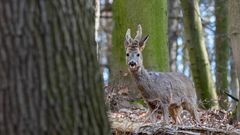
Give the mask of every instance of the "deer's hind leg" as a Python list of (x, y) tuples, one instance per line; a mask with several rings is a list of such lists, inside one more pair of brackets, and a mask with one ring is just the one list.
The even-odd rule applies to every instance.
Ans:
[(194, 120), (196, 120), (197, 123), (200, 123), (200, 120), (198, 114), (197, 109), (194, 105), (189, 102), (184, 102), (183, 105), (183, 109), (188, 110), (186, 111), (190, 111), (189, 112), (192, 116)]
[(180, 115), (182, 111), (183, 110), (181, 105), (173, 104), (172, 103), (169, 107), (169, 113), (172, 118), (174, 122), (174, 124), (181, 124), (182, 122)]

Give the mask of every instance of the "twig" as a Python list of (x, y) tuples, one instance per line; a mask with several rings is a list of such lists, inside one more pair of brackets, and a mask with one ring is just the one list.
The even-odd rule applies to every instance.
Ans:
[(234, 100), (238, 102), (239, 102), (239, 99), (233, 96), (226, 92), (223, 93), (230, 97)]

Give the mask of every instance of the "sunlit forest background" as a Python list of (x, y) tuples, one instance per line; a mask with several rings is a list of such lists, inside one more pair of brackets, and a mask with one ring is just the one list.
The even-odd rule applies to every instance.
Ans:
[[(238, 102), (239, 94), (239, 83), (230, 43), (229, 24), (229, 9), (228, 1), (216, 0), (201, 0), (195, 3), (194, 9), (186, 4), (190, 3), (178, 0), (168, 0), (167, 3), (161, 2), (150, 5), (151, 2), (141, 1), (142, 2), (134, 1), (130, 2), (113, 0), (100, 0), (100, 13), (99, 26), (97, 29), (97, 36), (96, 40), (98, 45), (98, 58), (103, 76), (104, 86), (107, 97), (108, 106), (112, 112), (118, 112), (128, 108), (141, 108), (141, 105), (145, 106), (142, 97), (139, 93), (136, 85), (127, 69), (125, 58), (125, 51), (123, 48), (124, 34), (129, 27), (134, 34), (138, 24), (143, 25), (147, 32), (142, 32), (146, 35), (149, 34), (150, 38), (143, 53), (144, 61), (144, 66), (150, 71), (175, 72), (182, 73), (193, 81), (197, 90), (198, 100), (198, 107), (204, 109), (217, 108), (221, 111), (231, 112), (235, 110)], [(209, 122), (205, 121), (208, 125), (217, 125), (218, 122), (226, 124), (226, 121), (222, 119), (222, 121)], [(211, 112), (201, 112), (202, 114), (201, 118), (208, 115)], [(168, 12), (167, 17), (164, 18), (164, 9)], [(201, 19), (198, 21), (194, 20), (195, 17)], [(219, 115), (219, 110), (213, 114)], [(193, 25), (201, 25), (201, 27), (195, 26)], [(202, 46), (200, 47), (190, 47), (192, 46)], [(161, 5), (166, 3), (165, 7)]]
[[(227, 6), (225, 1), (217, 2), (213, 0), (200, 0), (199, 3), (200, 14), (199, 14), (203, 28), (203, 33), (205, 45), (208, 54), (208, 58), (210, 65), (211, 77), (217, 88), (227, 92), (233, 96), (238, 97), (239, 91), (239, 85), (237, 79), (234, 63), (232, 59), (232, 55), (229, 44), (229, 38), (227, 32)], [(168, 3), (168, 37), (169, 67), (169, 71), (178, 72), (182, 73), (188, 77), (192, 78), (190, 67), (189, 56), (186, 45), (184, 41), (184, 36), (183, 15), (181, 6), (179, 0), (169, 0)], [(110, 77), (112, 72), (110, 68), (111, 64), (110, 60), (112, 56), (118, 54), (113, 54), (112, 33), (114, 25), (113, 10), (113, 0), (100, 0), (100, 17), (99, 26), (97, 32), (98, 54), (98, 58), (102, 69), (104, 84), (107, 87), (111, 81)], [(228, 105), (228, 110), (235, 105), (235, 101), (230, 98), (226, 99), (232, 103)], [(124, 55), (124, 51), (119, 48), (119, 55)], [(122, 45), (117, 43), (116, 46), (120, 46)], [(121, 61), (125, 62), (125, 59), (121, 59)], [(216, 29), (216, 25), (218, 25), (218, 30)], [(135, 27), (139, 24), (135, 23)], [(157, 35), (149, 35), (152, 36), (159, 36)]]

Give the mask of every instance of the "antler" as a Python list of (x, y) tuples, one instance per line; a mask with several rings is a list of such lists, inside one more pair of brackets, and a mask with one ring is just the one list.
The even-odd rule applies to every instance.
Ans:
[(141, 41), (142, 35), (142, 28), (140, 24), (139, 23), (137, 33), (134, 39), (139, 40), (137, 41)]

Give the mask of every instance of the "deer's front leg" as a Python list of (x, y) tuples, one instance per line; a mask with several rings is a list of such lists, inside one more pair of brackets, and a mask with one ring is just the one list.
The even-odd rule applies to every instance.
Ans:
[(172, 103), (169, 107), (169, 113), (172, 118), (173, 118), (174, 124), (181, 124), (182, 123), (180, 113), (181, 115), (182, 109), (183, 109), (181, 105), (173, 104)]
[(167, 125), (169, 122), (169, 108), (168, 110), (169, 106), (168, 104), (163, 104), (162, 108), (163, 112), (163, 123), (164, 121)]
[(157, 120), (159, 115), (160, 107), (161, 102), (158, 100), (150, 100), (146, 103), (148, 104), (148, 108), (149, 108), (147, 113), (146, 114), (147, 117), (146, 118), (145, 123), (148, 119), (149, 120), (153, 122), (157, 122)]

